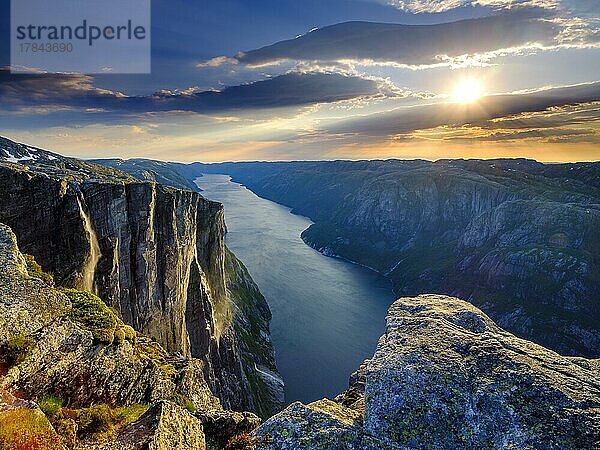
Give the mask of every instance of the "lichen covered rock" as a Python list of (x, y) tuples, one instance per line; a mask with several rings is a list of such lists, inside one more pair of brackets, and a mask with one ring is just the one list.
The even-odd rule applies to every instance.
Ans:
[[(270, 438), (269, 449), (307, 449), (332, 448), (389, 449), (596, 449), (600, 444), (600, 372), (597, 360), (565, 357), (504, 331), (473, 305), (455, 298), (439, 295), (426, 295), (413, 298), (403, 298), (396, 301), (389, 310), (385, 334), (380, 338), (374, 357), (365, 362), (351, 380), (352, 387), (338, 398), (340, 409), (330, 408), (328, 414), (321, 411), (329, 402), (308, 405), (294, 404), (261, 426), (256, 435)], [(338, 410), (362, 416), (364, 407), (364, 419), (350, 424), (339, 419)]]
[(136, 421), (126, 427), (119, 434), (112, 447), (124, 450), (162, 450), (166, 449), (179, 450), (205, 450), (205, 438), (201, 422), (184, 409), (169, 402), (162, 401), (157, 403)]
[(261, 426), (258, 433), (265, 442), (261, 447), (267, 449), (300, 449), (356, 450), (362, 449), (361, 441), (362, 437), (362, 419), (359, 413), (327, 399), (324, 399), (307, 405), (296, 402)]

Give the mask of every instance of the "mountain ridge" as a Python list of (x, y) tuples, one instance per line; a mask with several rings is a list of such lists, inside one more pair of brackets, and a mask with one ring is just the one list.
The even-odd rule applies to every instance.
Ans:
[[(128, 258), (136, 255), (135, 248), (142, 243), (145, 265), (161, 240), (171, 238), (183, 245), (167, 245), (157, 252), (178, 268), (187, 254), (192, 259), (186, 307), (214, 308), (219, 319), (198, 308), (192, 316), (204, 318), (211, 331), (210, 342), (226, 338), (218, 353), (201, 358), (169, 352), (142, 333), (132, 333), (125, 323), (142, 312), (135, 308), (100, 309), (113, 319), (108, 329), (82, 312), (81, 296), (101, 307), (101, 300), (75, 289), (56, 289), (32, 259), (26, 260), (17, 246), (17, 237), (6, 225), (0, 225), (0, 353), (10, 350), (9, 371), (0, 378), (0, 422), (7, 414), (33, 415), (48, 445), (61, 440), (71, 448), (146, 448), (223, 449), (229, 439), (265, 450), (303, 449), (451, 449), (478, 448), (595, 449), (599, 442), (600, 360), (564, 356), (506, 332), (470, 302), (438, 293), (398, 299), (388, 310), (386, 329), (374, 354), (350, 376), (349, 388), (334, 399), (325, 399), (306, 405), (296, 402), (262, 423), (252, 414), (226, 410), (244, 404), (243, 392), (267, 389), (270, 395), (254, 398), (256, 410), (273, 410), (273, 401), (282, 392), (280, 383), (261, 382), (261, 374), (277, 378), (269, 339), (247, 341), (240, 335), (266, 336), (271, 312), (243, 266), (224, 245), (223, 211), (219, 204), (205, 200), (197, 193), (140, 181), (116, 170), (102, 180), (85, 176), (86, 164), (81, 174), (76, 162), (43, 156), (24, 161), (5, 161), (29, 156), (12, 154), (0, 157), (0, 222), (7, 218), (21, 228), (16, 231), (32, 249), (45, 236), (37, 254), (51, 261), (65, 249), (53, 233), (53, 216), (61, 218), (60, 230), (77, 230), (70, 250), (76, 258), (75, 274), (92, 269), (91, 279), (60, 270), (54, 274), (59, 282), (91, 284), (93, 289), (111, 291), (105, 280), (108, 222), (123, 223), (118, 212), (127, 211), (127, 235), (136, 236)], [(571, 243), (567, 230), (589, 241), (581, 229), (595, 231), (595, 222), (587, 222), (586, 209), (595, 210), (595, 187), (576, 180), (574, 188), (562, 189), (563, 169), (553, 169), (550, 182), (531, 174), (519, 182), (537, 195), (532, 214), (531, 200), (511, 191), (514, 176), (486, 161), (486, 167), (465, 176), (460, 165), (482, 164), (468, 161), (441, 168), (435, 174), (451, 194), (448, 200), (470, 191), (461, 203), (449, 202), (446, 223), (462, 223), (472, 209), (480, 212), (459, 237), (469, 253), (498, 228), (508, 226), (510, 240), (518, 234), (512, 220), (557, 220), (546, 208), (583, 209), (582, 220), (558, 222), (565, 235), (549, 243), (566, 251)], [(399, 191), (397, 167), (382, 174), (381, 166), (400, 164), (425, 173), (429, 162), (339, 162), (309, 170), (273, 172), (273, 167), (263, 163), (249, 176), (248, 165), (239, 165), (233, 179), (254, 176), (249, 185), (284, 196), (293, 194), (299, 209), (323, 199), (315, 226), (337, 206), (353, 206), (357, 192), (369, 201), (377, 184), (383, 182), (380, 193), (401, 192), (414, 203), (412, 209), (391, 207), (389, 211), (438, 211), (421, 205), (413, 189)], [(94, 408), (95, 394), (117, 406), (139, 401), (152, 403), (132, 416), (130, 423), (119, 417), (113, 435), (99, 442), (76, 427)], [(199, 171), (233, 171), (230, 166), (171, 166), (159, 176), (196, 177)], [(234, 365), (251, 362), (255, 372), (246, 372), (246, 380), (235, 375), (234, 384), (220, 380), (234, 373), (225, 361), (232, 356)], [(68, 394), (73, 402), (52, 414), (46, 394)], [(151, 284), (159, 287), (168, 274), (150, 264), (140, 267), (156, 274)], [(147, 238), (147, 225), (165, 227), (159, 240)], [(376, 201), (366, 217), (371, 221), (386, 204)], [(106, 370), (112, 357), (121, 376), (113, 377)], [(349, 208), (335, 211), (334, 220), (347, 220)], [(147, 329), (161, 341), (164, 328), (153, 326)], [(418, 188), (430, 187), (428, 177), (416, 177)], [(375, 180), (360, 181), (355, 175), (370, 171)], [(490, 297), (482, 305), (493, 310), (499, 298)], [(24, 209), (31, 204), (48, 206), (43, 212)], [(93, 240), (97, 240), (101, 258), (92, 257)], [(147, 311), (160, 315), (161, 311), (150, 300)], [(31, 398), (14, 398), (15, 387)], [(531, 243), (531, 230), (525, 228), (522, 238)], [(178, 233), (196, 224), (196, 233)], [(579, 166), (586, 176), (595, 167)], [(142, 380), (142, 386), (130, 386), (131, 379)], [(166, 166), (148, 162), (153, 171)], [(184, 250), (187, 242), (196, 248), (190, 253)], [(176, 246), (183, 255), (165, 251)], [(426, 266), (435, 268), (438, 261), (430, 260)], [(331, 177), (334, 168), (344, 176)], [(128, 372), (142, 370), (143, 378)], [(225, 347), (239, 350), (221, 354)], [(515, 215), (515, 206), (526, 208)], [(442, 191), (419, 190), (439, 195)], [(455, 240), (452, 227), (446, 231)]]

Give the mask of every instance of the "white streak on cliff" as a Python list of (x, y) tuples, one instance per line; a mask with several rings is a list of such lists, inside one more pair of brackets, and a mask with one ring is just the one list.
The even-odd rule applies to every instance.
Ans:
[(87, 234), (90, 245), (89, 255), (86, 259), (82, 272), (82, 277), (83, 281), (82, 286), (83, 289), (91, 292), (95, 292), (95, 281), (94, 283), (96, 268), (98, 263), (102, 255), (96, 233), (93, 228), (89, 215), (85, 211), (81, 199), (77, 196), (77, 201), (79, 208), (80, 216), (83, 222), (84, 228)]

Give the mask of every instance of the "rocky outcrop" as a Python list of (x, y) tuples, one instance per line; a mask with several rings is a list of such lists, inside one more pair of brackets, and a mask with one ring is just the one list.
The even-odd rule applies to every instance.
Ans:
[(397, 295), (416, 295), (425, 291), (451, 295), (469, 300), (510, 331), (567, 355), (600, 356), (600, 312), (596, 306), (600, 298), (600, 250), (598, 236), (600, 232), (600, 188), (596, 181), (600, 175), (600, 163), (544, 164), (526, 160), (477, 160), (405, 161), (388, 160), (273, 163), (237, 163), (179, 166), (182, 173), (191, 178), (204, 173), (226, 173), (261, 196), (289, 206), (297, 213), (310, 217), (315, 223), (302, 234), (303, 241), (325, 254), (344, 258), (373, 268), (391, 278)]
[(161, 401), (154, 405), (139, 419), (123, 429), (110, 448), (117, 448), (125, 450), (161, 450), (165, 449), (182, 450), (206, 450), (205, 439), (202, 423), (183, 408), (168, 402)]
[[(10, 392), (18, 392), (21, 397), (36, 400), (50, 399), (71, 409), (65, 420), (73, 425), (71, 429), (78, 430), (73, 419), (77, 415), (76, 410), (105, 404), (108, 409), (136, 405), (153, 405), (142, 417), (119, 430), (118, 435), (97, 440), (89, 437), (82, 444), (70, 434), (68, 439), (61, 432), (61, 437), (69, 442), (69, 448), (104, 449), (120, 448), (133, 449), (204, 449), (206, 441), (227, 442), (235, 433), (248, 432), (260, 423), (260, 419), (250, 412), (240, 413), (224, 410), (206, 382), (203, 360), (168, 353), (158, 343), (139, 333), (119, 335), (119, 330), (128, 330), (119, 320), (110, 340), (90, 326), (104, 326), (106, 314), (114, 314), (100, 302), (87, 304), (84, 310), (69, 294), (73, 292), (52, 287), (40, 279), (30, 276), (24, 259), (17, 246), (16, 235), (6, 226), (0, 223), (0, 413), (17, 409), (23, 410), (12, 414), (25, 414), (32, 423), (22, 423), (7, 440), (7, 449), (26, 430), (34, 426), (46, 446), (39, 448), (59, 448), (49, 445), (58, 437), (34, 401), (16, 399)], [(222, 423), (234, 424), (220, 429), (210, 425), (217, 416)], [(198, 413), (196, 417), (174, 402)], [(206, 437), (203, 424), (208, 424), (206, 433), (215, 433)], [(82, 321), (82, 315), (89, 317), (89, 322)]]
[(220, 408), (219, 400), (213, 396), (203, 376), (203, 361), (172, 356), (163, 350), (160, 345), (141, 335), (132, 340), (115, 341), (111, 343), (98, 342), (93, 332), (74, 320), (72, 303), (65, 294), (28, 275), (20, 261), (22, 257), (16, 246), (16, 237), (9, 228), (0, 223), (0, 259), (7, 270), (0, 271), (0, 347), (4, 348), (12, 342), (21, 340), (22, 360), (9, 369), (0, 383), (7, 390), (14, 389), (36, 398), (51, 395), (67, 399), (70, 403), (85, 406), (99, 402), (115, 405), (142, 403), (151, 403), (158, 400), (174, 398), (180, 395), (190, 398), (198, 408)]
[(243, 434), (248, 434), (259, 426), (261, 422), (255, 415), (247, 413), (234, 412), (214, 410), (202, 411), (194, 414), (201, 421), (206, 437), (206, 446), (208, 450), (221, 450), (226, 447), (232, 436), (237, 436)]
[(352, 386), (335, 401), (323, 400), (306, 406), (296, 403), (263, 424), (255, 433), (265, 441), (261, 448), (272, 449), (446, 449), (596, 449), (600, 443), (600, 361), (565, 357), (502, 330), (483, 313), (467, 302), (443, 295), (425, 295), (414, 298), (400, 298), (389, 309), (385, 334), (381, 337), (373, 358), (365, 362), (351, 380)]
[[(258, 387), (252, 378), (260, 377), (257, 367), (241, 357), (240, 340), (233, 322), (240, 321), (256, 307), (252, 300), (262, 301), (259, 293), (244, 301), (244, 308), (234, 307), (235, 299), (227, 287), (224, 238), (225, 230), (222, 205), (206, 200), (196, 192), (175, 189), (149, 182), (142, 182), (122, 172), (0, 139), (4, 154), (0, 154), (0, 221), (14, 229), (23, 252), (33, 255), (45, 269), (53, 274), (57, 284), (92, 291), (117, 310), (124, 322), (157, 341), (166, 351), (201, 360), (204, 377), (212, 391), (226, 408), (259, 411), (266, 416), (279, 402), (268, 390), (255, 391)], [(260, 327), (264, 333), (244, 335), (245, 340), (260, 339), (255, 345), (271, 349), (260, 357), (276, 373), (268, 330), (268, 316), (262, 314)], [(264, 310), (264, 302), (258, 307)]]

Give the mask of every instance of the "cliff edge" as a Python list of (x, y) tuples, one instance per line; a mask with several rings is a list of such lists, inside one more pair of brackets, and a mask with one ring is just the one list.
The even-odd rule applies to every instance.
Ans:
[[(0, 223), (0, 448), (55, 449), (61, 448), (98, 450), (115, 448), (146, 449), (217, 450), (236, 434), (250, 431), (260, 423), (260, 419), (251, 413), (240, 413), (225, 410), (206, 382), (203, 361), (167, 352), (156, 342), (127, 325), (97, 297), (89, 292), (54, 287), (50, 276), (44, 274), (34, 262), (20, 253), (15, 234), (6, 226)], [(230, 424), (228, 429), (215, 431), (215, 425), (225, 418)]]
[[(282, 389), (264, 382), (258, 367), (242, 356), (240, 345), (245, 348), (261, 348), (260, 359), (278, 378), (269, 333), (270, 312), (257, 288), (243, 291), (245, 298), (239, 298), (235, 285), (255, 286), (247, 272), (227, 273), (226, 258), (224, 212), (221, 204), (204, 199), (199, 193), (139, 180), (118, 170), (63, 156), (0, 138), (0, 221), (13, 229), (23, 252), (34, 256), (37, 262), (54, 275), (58, 285), (92, 292), (117, 311), (123, 322), (155, 340), (168, 352), (203, 361), (204, 377), (210, 389), (225, 408), (241, 411), (251, 410), (266, 418), (282, 406)], [(263, 332), (258, 334), (250, 329), (249, 316)], [(228, 259), (238, 261), (231, 254)]]
[(255, 433), (263, 448), (271, 450), (294, 449), (412, 449), (580, 449), (597, 449), (600, 444), (600, 361), (566, 357), (504, 331), (479, 310), (465, 301), (442, 295), (424, 295), (413, 298), (400, 298), (389, 309), (385, 334), (381, 337), (373, 358), (364, 362), (350, 380), (350, 388), (333, 401), (325, 399), (306, 405), (295, 403), (263, 424)]

